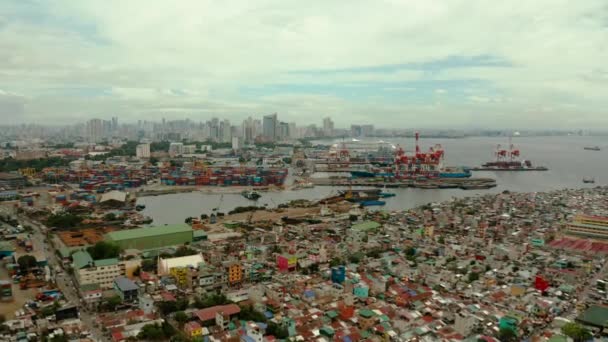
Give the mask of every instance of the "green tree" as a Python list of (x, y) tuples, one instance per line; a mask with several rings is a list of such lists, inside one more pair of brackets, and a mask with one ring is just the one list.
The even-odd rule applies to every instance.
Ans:
[(289, 333), (287, 328), (281, 325), (279, 325), (273, 322), (269, 322), (271, 323), (268, 323), (267, 330), (266, 330), (268, 335), (271, 335), (278, 339), (286, 339), (289, 337)]
[(591, 332), (587, 329), (581, 325), (577, 323), (567, 323), (562, 327), (561, 331), (567, 336), (571, 338), (576, 342), (583, 342), (589, 340), (592, 336)]
[(197, 251), (187, 246), (180, 246), (176, 251), (174, 255), (176, 257), (181, 257), (185, 256), (194, 255), (198, 253)]
[(155, 271), (157, 267), (157, 263), (156, 259), (144, 259), (141, 264), (141, 270), (145, 272), (151, 272)]
[(102, 304), (102, 307), (106, 309), (108, 311), (115, 311), (116, 307), (118, 307), (121, 303), (122, 305), (122, 299), (118, 296), (114, 296), (109, 298)]
[(443, 236), (439, 236), (438, 241), (439, 244), (445, 244), (445, 238)]
[(512, 330), (507, 328), (501, 328), (498, 333), (498, 337), (501, 342), (513, 342), (517, 341), (517, 337), (516, 333)]
[(181, 329), (188, 319), (188, 315), (183, 311), (179, 311), (175, 313), (174, 316), (175, 321), (177, 321)]
[(116, 244), (104, 241), (100, 241), (91, 247), (87, 248), (87, 251), (91, 256), (94, 260), (106, 259), (113, 258), (117, 258), (120, 254), (120, 247)]
[(141, 331), (137, 336), (140, 340), (159, 341), (165, 340), (166, 336), (161, 325), (157, 324), (149, 324), (142, 327)]
[(414, 247), (410, 247), (408, 248), (407, 248), (405, 252), (406, 254), (406, 256), (415, 256), (416, 252), (416, 249)]
[(106, 213), (108, 214), (104, 215), (104, 220), (109, 221), (115, 221), (117, 218), (115, 214), (113, 213)]
[(330, 267), (332, 267), (339, 266), (344, 264), (343, 260), (337, 257), (335, 257), (331, 259), (330, 263)]
[(17, 262), (22, 270), (28, 270), (37, 266), (37, 262), (35, 257), (31, 255), (23, 255), (18, 258)]
[(56, 214), (53, 214), (49, 216), (45, 224), (50, 227), (62, 228), (63, 229), (68, 228), (72, 228), (76, 226), (81, 223), (83, 219), (81, 216), (68, 213), (60, 213)]
[(475, 272), (470, 272), (472, 273), (469, 273), (468, 277), (468, 281), (471, 282), (477, 281), (479, 278), (479, 273)]

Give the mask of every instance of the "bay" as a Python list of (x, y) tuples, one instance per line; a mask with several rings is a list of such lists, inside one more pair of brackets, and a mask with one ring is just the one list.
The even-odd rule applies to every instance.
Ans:
[[(494, 189), (467, 191), (456, 189), (388, 189), (397, 195), (387, 199), (383, 210), (403, 210), (427, 203), (447, 200), (453, 197), (463, 197), (489, 193), (497, 193), (506, 190), (518, 192), (541, 192), (567, 188), (579, 188), (605, 185), (608, 181), (608, 137), (584, 136), (563, 136), (561, 137), (515, 137), (512, 141), (516, 148), (520, 150), (522, 159), (531, 160), (533, 165), (549, 167), (549, 171), (543, 172), (474, 172), (473, 177), (487, 177), (496, 179), (498, 186)], [(214, 207), (225, 213), (239, 206), (255, 205), (273, 207), (291, 200), (300, 199), (316, 200), (337, 193), (338, 187), (316, 187), (302, 190), (263, 193), (261, 198), (256, 202), (250, 201), (237, 194), (210, 194), (199, 192), (173, 194), (140, 198), (137, 203), (147, 206), (142, 213), (153, 218), (155, 225), (181, 223), (188, 217), (211, 213)], [(456, 166), (475, 166), (494, 159), (494, 153), (497, 144), (508, 146), (508, 139), (504, 137), (474, 137), (458, 139), (421, 139), (420, 145), (423, 151), (436, 144), (441, 144), (445, 151), (445, 165)], [(414, 139), (391, 139), (382, 139), (400, 146), (409, 151), (414, 149)], [(595, 184), (582, 184), (583, 177), (595, 178)], [(589, 151), (582, 149), (586, 146), (599, 146), (602, 151)], [(341, 142), (341, 140), (319, 142), (328, 144)]]

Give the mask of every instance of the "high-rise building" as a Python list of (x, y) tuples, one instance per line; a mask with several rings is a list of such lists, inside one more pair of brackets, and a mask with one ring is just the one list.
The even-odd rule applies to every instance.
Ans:
[(375, 130), (374, 125), (361, 125), (361, 135), (364, 136), (373, 136), (375, 132)]
[(118, 117), (112, 117), (111, 128), (112, 132), (116, 132), (118, 129)]
[(90, 119), (87, 125), (88, 138), (90, 142), (100, 142), (103, 136), (103, 121), (99, 119)]
[(231, 134), (231, 127), (230, 122), (229, 120), (225, 120), (220, 123), (219, 138), (220, 142), (224, 143), (228, 143), (231, 142), (232, 135)]
[(290, 138), (295, 139), (299, 138), (300, 137), (298, 133), (297, 127), (295, 122), (291, 122), (290, 124), (289, 122), (289, 130)]
[(327, 137), (329, 137), (333, 136), (334, 127), (334, 123), (331, 119), (330, 117), (327, 117), (323, 119), (323, 135)]
[(240, 150), (242, 146), (241, 145), (241, 138), (235, 136), (233, 137), (232, 138), (232, 149), (236, 151)]
[(169, 151), (168, 151), (170, 156), (173, 157), (183, 154), (183, 150), (184, 146), (183, 143), (172, 142), (169, 147)]
[(274, 141), (276, 139), (278, 126), (277, 114), (275, 112), (274, 114), (265, 116), (263, 118), (263, 136), (266, 140), (270, 141)]
[(150, 158), (150, 144), (146, 143), (147, 144), (141, 144), (137, 145), (136, 150), (136, 157), (139, 158)]
[(289, 124), (285, 122), (280, 122), (278, 126), (277, 139), (284, 139), (282, 140), (288, 139), (292, 136), (290, 136)]
[(351, 136), (356, 137), (360, 137), (362, 134), (362, 129), (360, 125), (351, 125)]

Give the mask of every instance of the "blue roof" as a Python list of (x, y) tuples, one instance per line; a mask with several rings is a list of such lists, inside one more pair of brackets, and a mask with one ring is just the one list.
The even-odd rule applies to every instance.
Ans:
[(303, 296), (310, 298), (310, 297), (314, 297), (315, 295), (314, 291), (310, 290), (305, 290), (303, 294), (305, 295)]
[(269, 311), (267, 311), (263, 314), (265, 314), (266, 318), (271, 319), (274, 317), (273, 313)]
[(351, 338), (349, 336), (345, 336), (341, 339), (345, 342), (352, 342)]
[(256, 340), (251, 337), (247, 335), (245, 335), (244, 337), (243, 335), (243, 340), (246, 342), (256, 342), (254, 341)]

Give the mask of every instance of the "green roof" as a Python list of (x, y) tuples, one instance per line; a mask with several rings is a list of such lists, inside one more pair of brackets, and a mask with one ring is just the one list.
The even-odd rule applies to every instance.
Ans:
[(328, 317), (333, 319), (334, 318), (338, 317), (338, 313), (334, 310), (332, 310), (327, 312), (326, 313), (326, 314)]
[(363, 309), (359, 311), (359, 315), (365, 318), (370, 318), (376, 315), (375, 314), (373, 311), (372, 311), (368, 309)]
[(14, 246), (11, 242), (7, 241), (0, 241), (0, 251), (9, 251), (13, 252), (15, 251), (15, 247)]
[(62, 247), (58, 250), (60, 255), (63, 258), (69, 258), (70, 256), (71, 250), (69, 248), (65, 247)]
[(173, 225), (159, 226), (147, 228), (143, 228), (123, 230), (111, 232), (106, 234), (106, 238), (113, 241), (126, 240), (149, 237), (153, 237), (177, 233), (186, 232), (192, 232), (192, 228), (186, 224), (175, 224)]
[(582, 314), (575, 319), (584, 324), (593, 326), (598, 327), (604, 327), (608, 326), (608, 307), (595, 305), (590, 307)]
[(88, 291), (92, 291), (100, 289), (100, 288), (99, 284), (85, 284), (80, 286), (81, 291), (85, 292)]
[(352, 229), (362, 231), (366, 231), (379, 228), (381, 225), (378, 223), (374, 221), (367, 221), (365, 222), (353, 225), (351, 228)]
[(104, 259), (96, 260), (94, 261), (95, 265), (95, 266), (100, 267), (109, 266), (118, 264), (118, 259), (114, 258), (109, 258), (111, 259)]
[(84, 251), (77, 251), (73, 255), (72, 254), (73, 264), (76, 269), (81, 269), (92, 264), (93, 260), (91, 256), (88, 252)]

